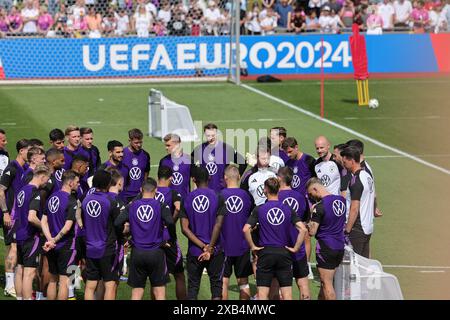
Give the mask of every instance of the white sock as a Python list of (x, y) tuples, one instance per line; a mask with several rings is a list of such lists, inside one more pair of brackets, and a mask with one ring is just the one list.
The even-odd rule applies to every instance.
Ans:
[(73, 285), (69, 285), (68, 293), (68, 297), (70, 298), (74, 297), (74, 287)]
[(36, 300), (41, 300), (43, 297), (43, 293), (39, 291), (36, 291)]
[(23, 300), (22, 297), (16, 297), (16, 300)]
[(123, 274), (126, 274), (127, 272), (127, 255), (124, 255), (124, 256), (123, 271), (122, 269)]
[(5, 288), (13, 288), (14, 286), (14, 272), (5, 272), (6, 283)]

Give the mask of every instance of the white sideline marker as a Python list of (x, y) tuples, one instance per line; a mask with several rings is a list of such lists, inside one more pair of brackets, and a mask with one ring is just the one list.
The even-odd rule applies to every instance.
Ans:
[(88, 121), (87, 124), (100, 124), (103, 122), (99, 121)]
[(5, 123), (1, 123), (0, 125), (5, 126), (16, 126), (16, 123), (14, 122), (3, 122)]
[(248, 90), (258, 94), (281, 104), (289, 108), (300, 112), (317, 120), (327, 123), (332, 126), (340, 129), (360, 138), (370, 142), (380, 147), (403, 156), (417, 162), (434, 169), (444, 173), (450, 176), (450, 170), (445, 169), (436, 165), (405, 152), (398, 149), (385, 144), (375, 139), (369, 137), (337, 123), (330, 120), (321, 118), (320, 116), (313, 113), (295, 105), (278, 98), (259, 90), (244, 84), (239, 85)]

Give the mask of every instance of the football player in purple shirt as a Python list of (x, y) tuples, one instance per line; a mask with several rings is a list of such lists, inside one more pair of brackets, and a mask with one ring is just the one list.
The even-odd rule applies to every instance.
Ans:
[(15, 197), (22, 186), (22, 175), (25, 170), (26, 160), (27, 162), (28, 140), (24, 139), (20, 139), (16, 144), (17, 155), (15, 160), (11, 161), (5, 169), (0, 181), (0, 207), (2, 211), (3, 232), (6, 249), (5, 256), (5, 276), (6, 282), (4, 292), (6, 296), (15, 296), (14, 281), (14, 272), (17, 260), (17, 248), (14, 236), (14, 211)]
[(168, 242), (171, 246), (176, 244), (176, 235), (174, 222), (169, 207), (155, 198), (157, 187), (156, 181), (152, 178), (147, 178), (141, 188), (142, 192), (142, 198), (134, 201), (126, 207), (115, 221), (115, 226), (121, 226), (127, 221), (129, 221), (133, 248), (130, 265), (130, 269), (128, 283), (132, 288), (131, 300), (141, 300), (143, 296), (147, 280), (150, 279), (150, 283), (152, 287), (152, 294), (156, 300), (165, 300), (165, 287), (167, 279), (167, 270), (166, 257), (164, 251), (161, 247), (164, 243), (163, 236), (165, 225), (168, 229), (170, 237)]
[(222, 300), (228, 300), (228, 290), (230, 277), (234, 266), (234, 271), (240, 291), (240, 300), (250, 300), (250, 290), (248, 278), (253, 272), (250, 257), (250, 250), (244, 235), (241, 231), (248, 219), (253, 208), (253, 200), (250, 194), (246, 191), (239, 188), (239, 183), (240, 177), (238, 168), (234, 165), (229, 165), (225, 170), (225, 174), (224, 178), (227, 187), (221, 191), (219, 197), (222, 204), (223, 216), (222, 235), (224, 251), (226, 258), (223, 279), (223, 283)]
[(191, 160), (190, 156), (184, 153), (182, 149), (180, 136), (176, 134), (168, 134), (163, 138), (166, 150), (168, 154), (160, 160), (159, 167), (166, 166), (172, 169), (172, 177), (170, 185), (171, 189), (179, 193), (181, 197), (185, 197), (190, 191), (190, 182)]
[(129, 140), (129, 144), (123, 151), (123, 163), (129, 170), (128, 174), (129, 176), (123, 192), (125, 202), (127, 203), (139, 194), (142, 183), (148, 177), (150, 169), (150, 155), (142, 148), (143, 142), (143, 134), (141, 130), (135, 128), (128, 131)]
[(107, 193), (111, 182), (111, 174), (104, 170), (98, 170), (95, 174), (93, 180), (93, 186), (97, 189), (83, 199), (82, 206), (83, 224), (86, 236), (86, 268), (87, 280), (85, 290), (85, 300), (93, 300), (95, 297), (95, 291), (99, 280), (103, 280), (105, 288), (104, 300), (114, 300), (116, 295), (116, 282), (119, 278), (119, 273), (116, 267), (117, 233), (114, 226), (114, 222), (120, 212), (120, 208), (118, 202)]
[[(79, 208), (77, 200), (73, 194), (77, 189), (79, 185), (79, 176), (71, 170), (68, 170), (63, 173), (61, 189), (53, 193), (47, 201), (41, 221), (42, 229), (47, 241), (44, 246), (44, 250), (47, 254), (50, 277), (47, 292), (47, 300), (67, 300), (69, 293), (69, 277), (76, 268), (75, 231), (76, 212)], [(58, 292), (57, 294), (57, 287), (59, 281)]]
[(74, 156), (82, 154), (81, 141), (80, 131), (79, 127), (71, 125), (66, 128), (65, 132), (65, 136), (67, 140), (68, 144), (64, 148), (64, 153), (65, 161), (64, 170), (67, 170), (71, 168), (72, 163)]
[(224, 178), (224, 170), (231, 162), (239, 165), (240, 174), (243, 174), (246, 168), (247, 164), (244, 157), (235, 150), (230, 145), (218, 140), (217, 133), (218, 135), (218, 128), (215, 124), (211, 123), (204, 126), (204, 134), (207, 141), (195, 148), (191, 154), (192, 161), (193, 165), (199, 163), (202, 167), (206, 168), (210, 176), (208, 186), (215, 191), (218, 192), (225, 187)]
[[(277, 175), (280, 183), (280, 188), (278, 196), (279, 200), (291, 207), (301, 220), (304, 222), (308, 221), (310, 214), (308, 201), (305, 196), (294, 190), (290, 187), (293, 176), (293, 172), (291, 168), (287, 167), (284, 167), (279, 170)], [(307, 257), (304, 242), (298, 252), (293, 255), (294, 259), (293, 268), (293, 274), (300, 292), (300, 300), (310, 300), (310, 293), (308, 277), (309, 271)], [(291, 239), (294, 244), (298, 234), (297, 228), (291, 227)]]
[[(292, 265), (292, 253), (296, 253), (300, 248), (307, 230), (305, 226), (295, 212), (287, 205), (282, 203), (278, 198), (278, 194), (280, 186), (279, 182), (277, 178), (269, 178), (264, 183), (264, 191), (267, 196), (267, 202), (255, 208), (244, 227), (243, 231), (251, 250), (257, 252), (258, 256), (256, 275), (259, 300), (268, 300), (273, 278), (278, 280), (284, 300), (292, 300), (292, 280), (293, 276)], [(251, 235), (251, 230), (259, 222), (259, 246), (256, 246)], [(289, 247), (292, 243), (290, 233), (293, 224), (299, 232), (294, 247)]]
[(48, 167), (44, 165), (37, 165), (33, 172), (33, 177), (29, 183), (20, 189), (19, 193), (16, 195), (15, 212), (15, 219), (17, 219), (16, 235), (17, 247), (17, 267), (16, 272), (15, 287), (18, 300), (32, 300), (32, 283), (36, 275), (36, 270), (39, 264), (39, 255), (41, 251), (42, 242), (40, 236), (41, 226), (40, 217), (42, 213), (41, 201), (39, 188), (45, 185), (50, 177), (50, 171)]
[[(129, 180), (129, 167), (123, 163), (123, 157), (124, 151), (122, 143), (116, 140), (112, 140), (107, 143), (107, 147), (109, 154), (109, 159), (104, 163), (100, 167), (100, 169), (105, 169), (109, 167), (113, 167), (119, 171), (124, 179), (124, 189), (127, 184)], [(125, 201), (125, 198), (122, 191), (120, 194), (122, 200)]]
[(188, 275), (188, 294), (187, 298), (190, 300), (196, 300), (199, 292), (203, 269), (206, 268), (210, 281), (211, 294), (213, 300), (221, 300), (222, 294), (222, 280), (224, 265), (224, 254), (219, 239), (223, 219), (222, 212), (219, 208), (219, 198), (213, 190), (208, 188), (209, 175), (207, 169), (203, 167), (196, 167), (193, 171), (193, 180), (197, 187), (197, 189), (193, 191), (183, 199), (179, 216), (181, 220), (182, 233), (189, 239), (186, 268)]
[(98, 149), (93, 143), (93, 130), (88, 127), (81, 127), (80, 130), (81, 142), (82, 154), (86, 156), (89, 161), (89, 171), (85, 178), (93, 176), (101, 164), (100, 153)]
[(336, 269), (342, 261), (344, 253), (344, 230), (346, 211), (345, 199), (339, 195), (332, 195), (322, 184), (318, 178), (311, 178), (307, 183), (307, 189), (310, 198), (316, 200), (316, 204), (313, 206), (311, 219), (308, 225), (309, 234), (317, 239), (316, 250), (316, 254), (317, 266), (321, 281), (321, 287), (318, 299), (335, 300), (336, 296), (333, 285), (333, 280)]
[(270, 138), (272, 147), (272, 151), (271, 154), (280, 157), (283, 161), (285, 165), (289, 159), (289, 157), (286, 153), (282, 148), (282, 145), (287, 136), (287, 132), (286, 128), (282, 127), (274, 127), (270, 129)]

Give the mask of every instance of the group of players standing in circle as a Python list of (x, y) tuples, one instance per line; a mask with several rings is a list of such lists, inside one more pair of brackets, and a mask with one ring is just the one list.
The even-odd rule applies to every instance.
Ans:
[[(316, 261), (321, 283), (319, 299), (336, 299), (333, 284), (334, 273), (342, 260), (346, 241), (352, 245), (356, 253), (368, 257), (374, 217), (383, 215), (377, 206), (372, 171), (364, 159), (362, 141), (352, 140), (332, 148), (325, 136), (315, 138), (317, 159), (301, 151), (296, 138), (288, 137), (285, 127), (275, 127), (270, 130), (270, 136), (259, 139), (255, 155), (241, 155), (229, 145), (218, 140), (218, 127), (208, 123), (204, 128), (206, 142), (196, 147), (190, 155), (183, 152), (180, 136), (169, 133), (163, 140), (168, 154), (160, 160), (156, 179), (149, 177), (150, 155), (143, 148), (143, 133), (138, 129), (129, 130), (129, 146), (113, 139), (107, 143), (109, 159), (102, 164), (99, 151), (93, 144), (93, 129), (70, 126), (63, 132), (56, 128), (49, 133), (51, 148), (45, 152), (43, 143), (36, 139), (23, 139), (16, 142), (17, 157), (6, 166), (0, 180), (0, 205), (3, 215), (3, 228), (7, 254), (5, 260), (6, 285), (5, 294), (26, 300), (33, 299), (33, 281), (38, 281), (36, 299), (69, 299), (74, 296), (74, 279), (79, 267), (85, 284), (84, 299), (116, 299), (120, 277), (128, 266), (128, 284), (132, 289), (132, 299), (143, 299), (146, 282), (150, 279), (152, 299), (166, 299), (166, 287), (170, 274), (174, 275), (177, 299), (197, 299), (204, 270), (208, 273), (212, 300), (228, 299), (230, 278), (234, 271), (240, 291), (240, 299), (252, 299), (248, 276), (256, 276), (257, 293), (252, 297), (260, 300), (273, 299), (292, 299), (292, 278), (300, 290), (300, 299), (310, 299), (309, 280), (311, 276), (311, 236), (316, 237)], [(179, 219), (182, 234), (189, 240), (185, 260), (177, 238), (176, 224)], [(126, 251), (131, 251), (128, 265)]]

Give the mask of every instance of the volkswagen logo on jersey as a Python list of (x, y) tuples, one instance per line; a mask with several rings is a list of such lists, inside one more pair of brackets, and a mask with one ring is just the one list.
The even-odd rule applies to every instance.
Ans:
[(183, 177), (181, 173), (177, 172), (173, 172), (172, 179), (171, 183), (174, 185), (181, 185), (181, 184), (183, 181)]
[(139, 162), (137, 158), (133, 158), (132, 161), (132, 165), (134, 166), (138, 166)]
[(339, 217), (345, 213), (346, 213), (346, 209), (345, 205), (342, 201), (338, 200), (334, 200), (332, 204), (333, 211), (336, 216)]
[(213, 175), (215, 175), (217, 172), (217, 166), (214, 162), (210, 162), (206, 164), (206, 168), (210, 176)]
[(296, 189), (297, 188), (300, 186), (300, 179), (298, 175), (294, 175), (293, 178), (292, 182), (291, 184), (292, 188)]
[(242, 210), (243, 206), (243, 201), (240, 197), (236, 196), (230, 196), (226, 201), (226, 207), (229, 212), (234, 213), (238, 213)]
[(285, 199), (284, 198), (283, 203), (287, 205), (296, 212), (298, 212), (299, 207), (299, 203), (298, 202), (295, 198), (289, 197)]
[(137, 216), (140, 221), (146, 223), (150, 221), (153, 217), (153, 208), (149, 205), (142, 205), (138, 207), (137, 212)]
[(275, 226), (279, 225), (284, 222), (285, 216), (282, 210), (278, 208), (275, 207), (275, 208), (270, 209), (267, 214), (267, 218), (269, 223)]
[(203, 213), (209, 209), (209, 204), (210, 206), (209, 200), (206, 196), (202, 195), (199, 195), (193, 199), (193, 208), (196, 212), (201, 213)]
[(54, 197), (51, 197), (48, 203), (48, 208), (51, 213), (56, 213), (58, 210), (60, 205), (60, 201), (58, 197), (56, 196), (52, 196)]
[(162, 203), (166, 202), (165, 201), (165, 198), (163, 194), (160, 192), (156, 192), (155, 199), (161, 202)]
[(92, 188), (88, 190), (87, 195), (89, 195), (95, 192), (96, 188)]
[(138, 167), (134, 167), (130, 169), (129, 175), (131, 179), (135, 180), (139, 180), (141, 177), (141, 169)]
[(324, 175), (319, 179), (321, 179), (321, 183), (326, 187), (329, 186), (330, 182), (331, 184), (331, 179), (328, 175)]
[(86, 210), (89, 216), (95, 218), (99, 216), (101, 212), (101, 206), (99, 202), (95, 200), (92, 200), (88, 202), (86, 206)]
[(262, 198), (265, 198), (266, 197), (264, 193), (264, 185), (262, 184), (258, 186), (257, 191), (257, 195)]
[(62, 181), (62, 177), (64, 172), (65, 172), (65, 169), (63, 168), (60, 169), (55, 171), (55, 178), (60, 182)]
[(23, 190), (22, 191), (21, 190), (17, 196), (17, 199), (18, 207), (22, 207), (23, 203), (24, 203), (25, 193)]

